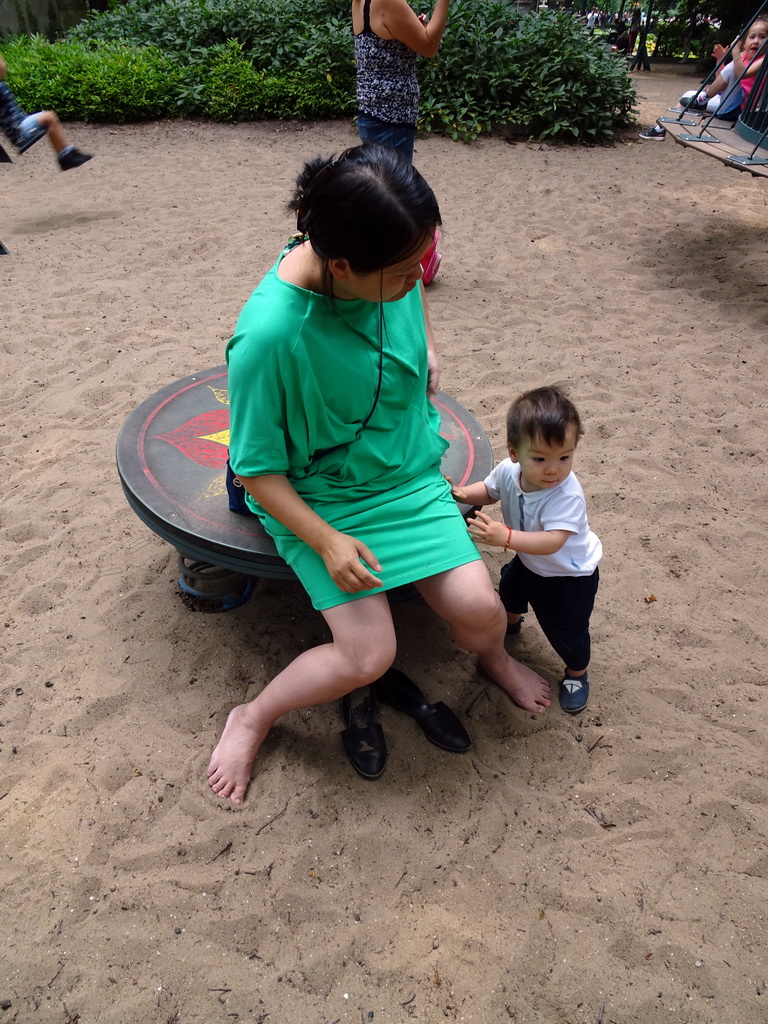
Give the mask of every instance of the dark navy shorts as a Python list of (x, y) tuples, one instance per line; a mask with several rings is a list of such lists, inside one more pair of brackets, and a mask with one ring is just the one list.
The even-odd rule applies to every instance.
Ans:
[(524, 565), (518, 555), (502, 568), (499, 589), (500, 596), (506, 610), (513, 614), (526, 614), (530, 605), (547, 639), (569, 669), (584, 669), (589, 665), (591, 650), (589, 623), (599, 583), (599, 568), (588, 576), (562, 576), (546, 577), (538, 575)]

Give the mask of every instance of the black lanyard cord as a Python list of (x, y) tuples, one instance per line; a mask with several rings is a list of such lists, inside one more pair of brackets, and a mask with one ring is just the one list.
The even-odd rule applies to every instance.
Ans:
[(353, 443), (358, 440), (363, 431), (370, 421), (379, 402), (383, 379), (383, 367), (384, 335), (386, 331), (384, 316), (384, 303), (379, 302), (379, 335), (378, 358), (378, 379), (372, 406), (360, 425), (353, 439), (331, 447), (319, 450), (314, 453), (308, 467), (313, 466), (315, 462), (329, 454)]

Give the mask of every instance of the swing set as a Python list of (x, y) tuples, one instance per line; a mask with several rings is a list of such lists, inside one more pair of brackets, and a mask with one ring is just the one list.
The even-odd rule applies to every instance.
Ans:
[[(716, 159), (727, 165), (759, 177), (768, 177), (768, 60), (764, 60), (756, 75), (750, 94), (743, 104), (736, 121), (719, 120), (716, 113), (701, 112), (691, 108), (699, 90), (694, 91), (686, 103), (670, 109), (670, 114), (658, 118), (657, 123), (671, 134), (675, 142)], [(736, 42), (734, 41), (700, 88), (714, 81), (720, 69), (728, 63)], [(745, 39), (754, 21), (766, 19), (768, 4), (766, 0), (751, 19), (739, 38)], [(741, 86), (736, 77), (722, 97), (721, 106), (727, 109), (728, 100)], [(759, 59), (768, 53), (768, 40), (765, 40), (754, 59)]]

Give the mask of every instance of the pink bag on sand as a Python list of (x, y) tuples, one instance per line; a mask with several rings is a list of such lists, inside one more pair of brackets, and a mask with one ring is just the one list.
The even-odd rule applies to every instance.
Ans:
[(428, 249), (422, 262), (422, 281), (425, 287), (432, 282), (438, 271), (442, 259), (441, 254), (437, 251), (437, 247), (440, 237), (440, 232), (436, 230), (433, 245)]

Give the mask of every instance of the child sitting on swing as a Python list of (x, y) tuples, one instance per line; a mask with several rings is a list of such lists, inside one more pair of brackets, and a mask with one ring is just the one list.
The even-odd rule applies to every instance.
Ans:
[[(763, 62), (768, 38), (768, 21), (761, 18), (755, 20), (745, 34), (745, 38), (734, 41), (731, 52), (732, 62), (722, 66), (714, 80), (699, 92), (685, 93), (680, 102), (695, 111), (702, 110), (716, 114), (721, 119), (736, 120), (743, 104), (750, 93)], [(728, 49), (717, 43), (712, 54), (719, 62), (727, 56)]]
[(56, 153), (60, 169), (67, 170), (80, 166), (91, 159), (91, 155), (81, 152), (70, 143), (58, 117), (53, 111), (42, 111), (28, 115), (22, 111), (9, 87), (5, 84), (6, 64), (0, 54), (0, 129), (20, 154), (24, 152), (47, 134), (50, 142)]

